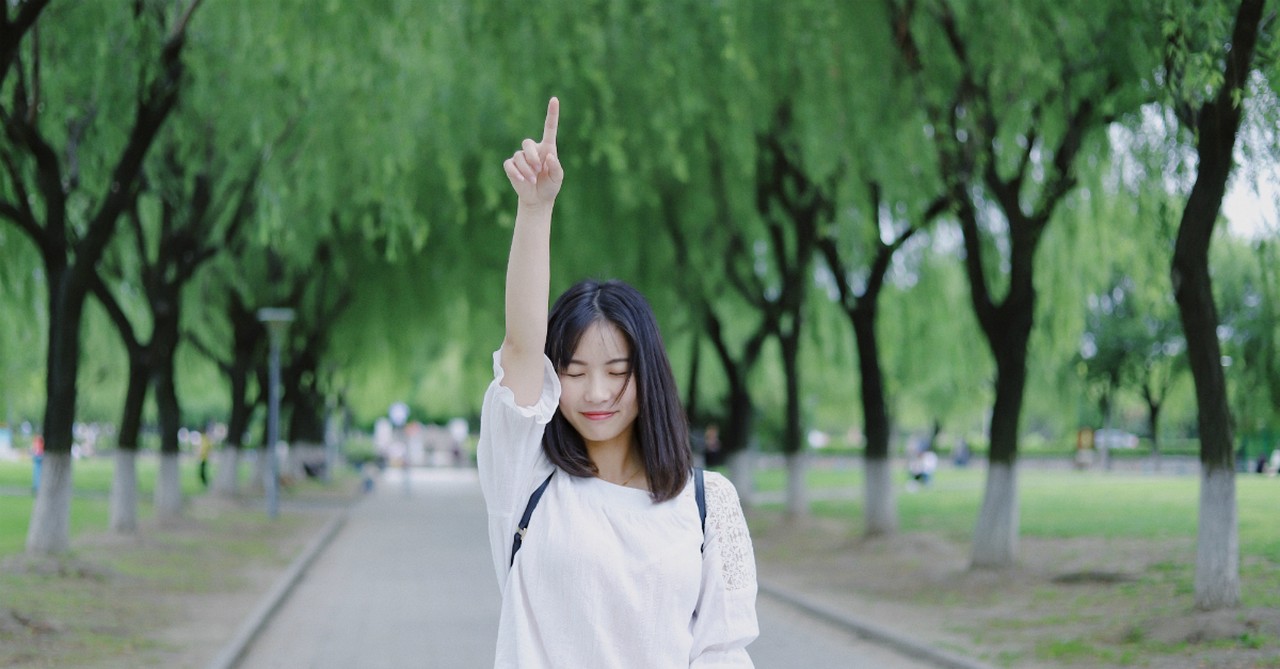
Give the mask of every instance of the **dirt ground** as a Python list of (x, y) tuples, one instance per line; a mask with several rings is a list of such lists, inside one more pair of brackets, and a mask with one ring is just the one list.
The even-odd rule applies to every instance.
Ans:
[(853, 536), (844, 524), (816, 518), (791, 526), (774, 517), (756, 515), (752, 524), (761, 580), (808, 594), (813, 599), (914, 639), (997, 666), (1037, 668), (1156, 667), (1163, 669), (1280, 667), (1280, 610), (1256, 608), (1207, 613), (1194, 611), (1191, 587), (1194, 558), (1194, 542), (1081, 539), (1021, 539), (1016, 568), (1001, 571), (969, 570), (969, 547), (926, 533), (869, 539)]

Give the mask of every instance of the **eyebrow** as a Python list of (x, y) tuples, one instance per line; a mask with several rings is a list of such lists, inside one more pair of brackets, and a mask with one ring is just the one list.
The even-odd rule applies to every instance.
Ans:
[[(630, 363), (629, 358), (617, 358), (606, 361), (605, 366), (620, 363)], [(583, 361), (575, 359), (570, 359), (566, 366), (575, 365), (586, 365), (587, 363)]]

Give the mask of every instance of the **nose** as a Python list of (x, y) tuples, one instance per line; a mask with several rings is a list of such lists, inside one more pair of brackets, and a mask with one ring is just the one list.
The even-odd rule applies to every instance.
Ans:
[(615, 392), (610, 377), (604, 374), (589, 374), (586, 390), (584, 394), (584, 399), (588, 402), (593, 403), (603, 403), (613, 399)]

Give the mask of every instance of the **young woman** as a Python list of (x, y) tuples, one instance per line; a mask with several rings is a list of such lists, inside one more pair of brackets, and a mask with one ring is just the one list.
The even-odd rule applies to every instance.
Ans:
[[(724, 477), (706, 471), (702, 504), (691, 464), (688, 429), (653, 311), (638, 291), (621, 282), (582, 281), (561, 295), (548, 315), (551, 212), (565, 174), (555, 152), (560, 102), (551, 98), (541, 141), (528, 140), (503, 166), (519, 200), (506, 280), (506, 336), (494, 359), (494, 378), (483, 401), (478, 457), (481, 482), (488, 510), (491, 552), (503, 599), (495, 666), (530, 668), (599, 668), (752, 667), (745, 648), (757, 635), (755, 565), (751, 542), (736, 491)], [(531, 507), (526, 527), (520, 521)]]

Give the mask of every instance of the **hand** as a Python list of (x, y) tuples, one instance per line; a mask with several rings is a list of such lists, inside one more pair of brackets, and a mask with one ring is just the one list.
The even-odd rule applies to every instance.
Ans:
[(504, 162), (504, 169), (522, 205), (552, 204), (560, 190), (563, 179), (563, 170), (557, 156), (556, 141), (559, 111), (558, 98), (552, 97), (549, 102), (541, 141), (536, 143), (531, 139), (525, 139), (520, 150)]

